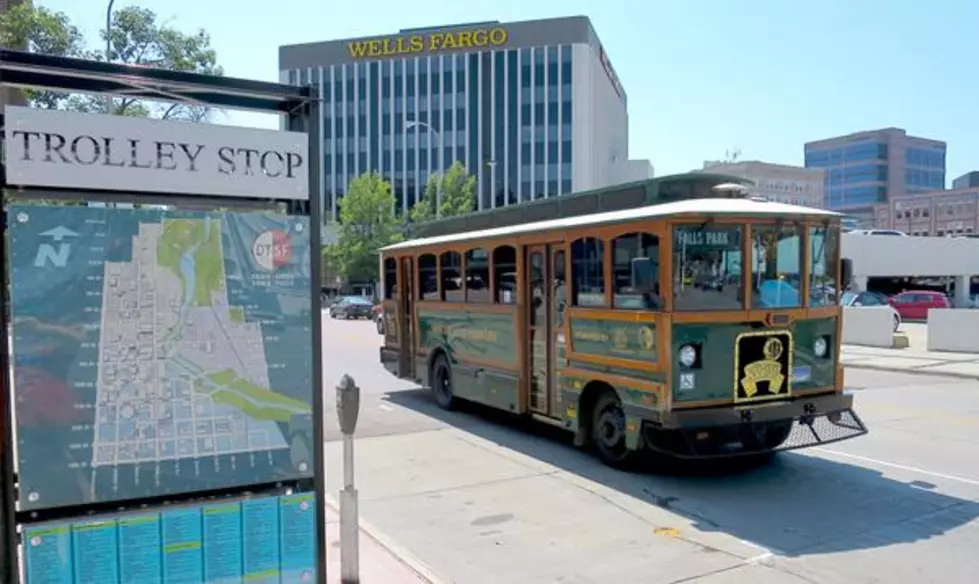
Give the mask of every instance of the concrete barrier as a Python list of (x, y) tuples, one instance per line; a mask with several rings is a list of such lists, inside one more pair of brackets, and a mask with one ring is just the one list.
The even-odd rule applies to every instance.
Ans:
[(941, 351), (979, 353), (979, 310), (967, 309), (933, 309), (928, 310), (927, 329), (927, 343), (929, 351)]
[(843, 344), (890, 348), (894, 346), (894, 323), (891, 308), (887, 306), (867, 306), (863, 307), (844, 307), (843, 314)]

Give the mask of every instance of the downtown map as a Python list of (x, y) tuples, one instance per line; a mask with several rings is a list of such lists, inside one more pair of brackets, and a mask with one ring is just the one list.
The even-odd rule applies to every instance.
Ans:
[(308, 218), (268, 213), (191, 212), (133, 209), (18, 206), (7, 214), (11, 239), (13, 341), (21, 503), (26, 509), (110, 501), (311, 477), (312, 400)]

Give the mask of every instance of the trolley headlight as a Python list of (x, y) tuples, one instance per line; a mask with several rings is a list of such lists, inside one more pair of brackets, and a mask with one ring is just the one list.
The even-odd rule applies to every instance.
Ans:
[(825, 337), (818, 337), (813, 344), (813, 349), (814, 353), (817, 358), (823, 358), (827, 355), (828, 349), (828, 344)]
[(679, 362), (682, 366), (689, 368), (696, 364), (697, 354), (696, 348), (690, 345), (685, 345), (680, 348), (678, 356)]

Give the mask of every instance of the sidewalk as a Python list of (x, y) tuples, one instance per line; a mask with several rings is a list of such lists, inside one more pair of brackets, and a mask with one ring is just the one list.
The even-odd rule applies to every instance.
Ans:
[(928, 351), (913, 344), (907, 349), (897, 349), (844, 345), (842, 352), (842, 362), (846, 367), (901, 372), (979, 379), (979, 354)]
[[(360, 581), (364, 584), (436, 584), (430, 579), (422, 576), (400, 558), (394, 552), (383, 545), (369, 533), (362, 522), (360, 533), (359, 551), (360, 567)], [(341, 582), (340, 558), (340, 536), (339, 515), (331, 500), (326, 505), (328, 546), (327, 579), (328, 584), (337, 584)]]

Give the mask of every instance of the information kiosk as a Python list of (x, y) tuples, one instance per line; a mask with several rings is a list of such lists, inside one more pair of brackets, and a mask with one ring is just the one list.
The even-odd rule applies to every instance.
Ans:
[(6, 85), (265, 111), (285, 115), (287, 132), (16, 107), (4, 111), (3, 241), (3, 373), (2, 412), (3, 565), (0, 581), (31, 584), (298, 583), (325, 582), (323, 410), (319, 255), (320, 231), (318, 102), (313, 89), (4, 51), (0, 53), (0, 81)]

